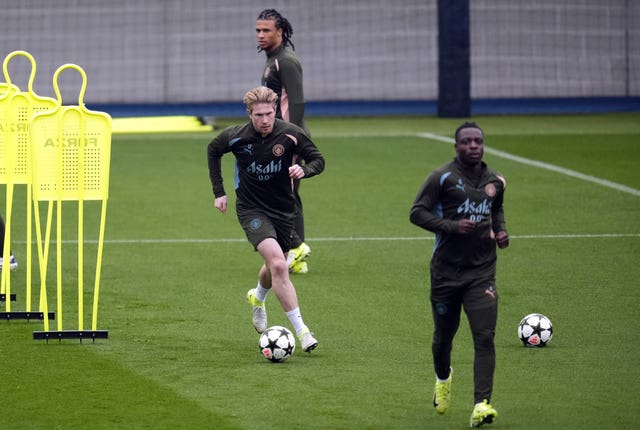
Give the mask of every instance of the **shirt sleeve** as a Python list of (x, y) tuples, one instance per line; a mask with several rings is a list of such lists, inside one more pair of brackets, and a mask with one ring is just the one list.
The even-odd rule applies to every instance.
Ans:
[(424, 182), (418, 192), (410, 211), (410, 221), (414, 224), (422, 228), (435, 233), (445, 232), (446, 233), (455, 233), (457, 225), (455, 221), (443, 218), (440, 201), (440, 176), (433, 172)]
[(280, 76), (283, 89), (287, 94), (289, 106), (289, 116), (288, 121), (299, 126), (304, 129), (304, 123), (305, 103), (303, 87), (303, 76), (302, 67), (300, 63), (291, 59), (282, 60), (280, 66)]
[(497, 195), (492, 204), (492, 228), (495, 234), (501, 231), (506, 231), (506, 224), (503, 206), (504, 196), (504, 192), (506, 189), (506, 182), (503, 177), (499, 177), (503, 184), (503, 188), (501, 192)]
[(299, 145), (298, 152), (300, 156), (304, 161), (304, 165), (301, 166), (305, 174), (305, 179), (319, 174), (324, 170), (325, 164), (325, 159), (319, 150), (309, 137), (302, 133), (299, 137)]
[(207, 149), (209, 175), (212, 186), (213, 193), (216, 198), (221, 197), (226, 195), (223, 183), (221, 163), (221, 159), (224, 154), (229, 151), (227, 143), (228, 139), (228, 132), (225, 130), (210, 142)]

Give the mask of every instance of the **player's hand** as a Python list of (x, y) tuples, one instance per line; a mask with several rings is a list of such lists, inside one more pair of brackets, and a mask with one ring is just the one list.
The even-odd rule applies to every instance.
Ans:
[(505, 231), (501, 231), (495, 234), (495, 236), (497, 244), (500, 249), (505, 248), (509, 246), (509, 237), (507, 232)]
[(304, 171), (300, 165), (296, 164), (295, 164), (290, 167), (289, 168), (289, 176), (293, 179), (302, 179), (305, 175)]
[(216, 198), (215, 197), (214, 204), (215, 208), (219, 210), (220, 212), (225, 213), (226, 213), (227, 207), (227, 195)]
[(461, 219), (458, 223), (458, 233), (461, 234), (466, 234), (470, 233), (474, 231), (476, 227), (476, 222), (472, 221), (468, 219)]

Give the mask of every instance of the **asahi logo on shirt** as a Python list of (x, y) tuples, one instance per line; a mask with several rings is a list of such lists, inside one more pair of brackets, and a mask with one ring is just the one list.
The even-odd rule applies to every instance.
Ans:
[(468, 198), (457, 208), (457, 213), (486, 215), (490, 215), (492, 203), (487, 199), (485, 199), (481, 202), (473, 202)]
[(274, 161), (276, 160), (272, 160), (267, 164), (265, 165), (254, 162), (249, 165), (246, 170), (248, 173), (253, 174), (261, 175), (266, 174), (271, 174), (279, 172), (282, 170), (282, 160)]

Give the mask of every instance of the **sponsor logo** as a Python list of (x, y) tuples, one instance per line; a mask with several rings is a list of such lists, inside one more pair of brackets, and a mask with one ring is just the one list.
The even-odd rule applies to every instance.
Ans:
[(480, 202), (475, 202), (467, 198), (457, 209), (457, 214), (463, 214), (468, 215), (468, 219), (469, 219), (475, 222), (482, 222), (485, 218), (490, 216), (491, 212), (491, 208), (492, 204), (490, 200), (486, 199)]
[(63, 137), (54, 139), (50, 138), (45, 141), (44, 147), (60, 147), (58, 146), (67, 147), (86, 147), (91, 146), (98, 147), (98, 139), (95, 137), (82, 138), (74, 137)]
[(272, 160), (267, 164), (265, 165), (254, 162), (249, 165), (246, 170), (248, 173), (253, 174), (261, 175), (266, 174), (271, 174), (280, 172), (282, 169), (282, 160), (274, 161), (276, 160)]
[(1, 124), (0, 122), (0, 132), (8, 131), (11, 132), (27, 132), (29, 131), (27, 123), (17, 123)]
[(490, 215), (491, 209), (492, 204), (490, 200), (486, 199), (480, 202), (475, 202), (467, 198), (457, 209), (457, 213), (486, 215)]

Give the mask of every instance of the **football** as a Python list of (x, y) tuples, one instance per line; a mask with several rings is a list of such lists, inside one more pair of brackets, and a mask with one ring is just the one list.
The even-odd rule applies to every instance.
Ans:
[(272, 362), (282, 362), (288, 359), (293, 354), (296, 345), (295, 338), (290, 330), (282, 326), (273, 326), (268, 328), (260, 335), (259, 342), (259, 348), (264, 358)]
[(544, 315), (539, 313), (531, 313), (533, 314), (526, 315), (520, 322), (518, 326), (518, 336), (524, 345), (530, 347), (544, 347), (550, 342), (553, 336), (553, 327), (550, 319)]

